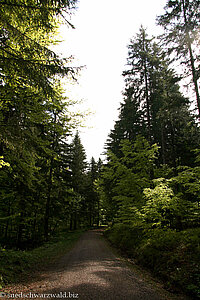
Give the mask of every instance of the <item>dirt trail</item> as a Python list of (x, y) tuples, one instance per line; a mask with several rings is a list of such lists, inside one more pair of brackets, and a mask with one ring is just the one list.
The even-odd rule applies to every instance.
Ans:
[[(144, 279), (131, 269), (111, 252), (110, 248), (102, 236), (102, 232), (98, 230), (85, 232), (73, 249), (64, 256), (57, 262), (52, 265), (46, 272), (41, 272), (38, 280), (23, 286), (18, 285), (13, 292), (17, 293), (29, 294), (28, 298), (35, 299), (47, 298), (52, 299), (66, 299), (97, 300), (145, 300), (158, 300), (175, 299), (161, 290), (157, 289), (154, 285), (147, 283)], [(37, 297), (33, 295), (37, 293)]]

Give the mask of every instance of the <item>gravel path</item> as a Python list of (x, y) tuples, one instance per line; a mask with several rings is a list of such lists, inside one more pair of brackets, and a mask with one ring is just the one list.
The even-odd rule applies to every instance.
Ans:
[[(84, 233), (73, 249), (64, 256), (56, 263), (49, 268), (47, 272), (42, 273), (36, 282), (29, 283), (26, 287), (22, 287), (18, 286), (18, 293), (23, 290), (23, 294), (30, 294), (29, 298), (33, 299), (40, 298), (72, 299), (91, 300), (150, 300), (160, 300), (173, 299), (163, 293), (160, 293), (152, 284), (146, 283), (144, 279), (131, 269), (111, 252), (110, 248), (102, 236), (102, 232), (99, 230), (93, 230)], [(37, 293), (38, 297), (34, 297), (35, 293)]]

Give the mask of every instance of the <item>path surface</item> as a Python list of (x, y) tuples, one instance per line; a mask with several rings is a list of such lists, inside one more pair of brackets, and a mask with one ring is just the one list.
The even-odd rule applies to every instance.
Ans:
[[(23, 294), (29, 293), (43, 295), (43, 297), (52, 299), (55, 297), (48, 295), (54, 293), (56, 299), (62, 299), (101, 300), (158, 300), (173, 299), (163, 293), (161, 293), (151, 285), (147, 283), (141, 278), (139, 278), (137, 274), (111, 252), (110, 248), (102, 236), (102, 232), (98, 230), (85, 232), (73, 249), (64, 256), (56, 263), (50, 267), (47, 272), (44, 272), (36, 282), (29, 283), (26, 287), (23, 287)], [(31, 299), (36, 298), (32, 295)], [(60, 297), (57, 296), (60, 292)]]

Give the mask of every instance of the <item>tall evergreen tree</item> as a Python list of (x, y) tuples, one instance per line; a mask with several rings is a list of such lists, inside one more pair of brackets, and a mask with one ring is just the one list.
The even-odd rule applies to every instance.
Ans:
[(86, 171), (87, 164), (86, 159), (86, 155), (85, 150), (81, 142), (81, 140), (78, 131), (77, 131), (73, 140), (71, 144), (71, 161), (70, 166), (72, 174), (72, 185), (75, 192), (81, 193), (83, 189), (84, 176)]
[(77, 222), (79, 222), (83, 219), (85, 218), (85, 199), (84, 195), (86, 182), (86, 170), (87, 166), (85, 149), (84, 148), (81, 142), (81, 140), (78, 131), (77, 131), (71, 145), (70, 157), (71, 156), (70, 162), (70, 166), (72, 181), (72, 186), (74, 193), (73, 202), (72, 200), (71, 207), (71, 219), (70, 228), (72, 229), (76, 229), (77, 227)]
[(143, 115), (143, 119), (146, 125), (146, 129), (147, 129), (146, 133), (149, 141), (151, 141), (152, 137), (151, 128), (151, 102), (150, 96), (151, 98), (150, 75), (150, 70), (152, 66), (150, 58), (152, 51), (152, 40), (148, 36), (145, 29), (141, 26), (139, 32), (133, 40), (132, 38), (128, 47), (128, 56), (127, 60), (128, 70), (123, 72), (123, 76), (125, 77), (126, 89), (129, 89), (129, 96), (131, 92), (133, 98), (137, 101), (142, 109)]
[(199, 80), (199, 63), (200, 65), (198, 47), (199, 39), (200, 17), (199, 9), (200, 7), (200, 2), (197, 0), (178, 0), (174, 1), (168, 0), (165, 7), (165, 13), (157, 18), (158, 24), (162, 26), (165, 31), (164, 36), (164, 40), (169, 50), (169, 53), (175, 53), (177, 58), (181, 60), (188, 69), (187, 75), (192, 75), (192, 79), (196, 96), (197, 106), (199, 117), (200, 115), (200, 99), (198, 82)]
[[(162, 49), (154, 40), (148, 37), (143, 27), (141, 27), (139, 33), (131, 42), (128, 48), (128, 69), (123, 74), (125, 78), (126, 87), (124, 94), (124, 103), (121, 104), (120, 110), (119, 119), (115, 124), (115, 128), (111, 133), (107, 142), (108, 148), (112, 150), (116, 155), (120, 156), (120, 141), (123, 139), (135, 140), (137, 135), (140, 134), (147, 138), (150, 143), (157, 143), (160, 147), (160, 157), (159, 162), (165, 164), (169, 164), (175, 168), (179, 164), (183, 164), (192, 163), (192, 158), (194, 162), (194, 156), (190, 150), (194, 149), (198, 144), (197, 137), (198, 130), (193, 118), (189, 112), (188, 101), (180, 92), (178, 83), (180, 79), (176, 75), (174, 71), (169, 67), (170, 61), (166, 58), (166, 54)], [(190, 146), (187, 153), (184, 150), (186, 143), (190, 138)]]
[(99, 203), (99, 199), (98, 194), (95, 188), (95, 184), (99, 176), (98, 164), (96, 163), (94, 158), (92, 157), (90, 162), (87, 174), (87, 184), (86, 197), (88, 210), (89, 216), (89, 224), (91, 227), (94, 223), (95, 224), (99, 225), (99, 208), (100, 210)]
[[(44, 235), (48, 238), (49, 233), (57, 226), (56, 206), (66, 203), (68, 189), (63, 182), (69, 174), (62, 169), (62, 161), (63, 150), (61, 146), (69, 133), (72, 124), (67, 107), (69, 103), (63, 95), (59, 81), (61, 77), (74, 73), (74, 69), (67, 67), (67, 59), (62, 59), (48, 47), (53, 43), (58, 21), (57, 17), (61, 17), (65, 13), (69, 13), (76, 1), (52, 1), (18, 0), (16, 1), (0, 1), (0, 95), (0, 155), (4, 157), (5, 162), (9, 162), (10, 168), (2, 168), (0, 176), (1, 191), (0, 210), (0, 237), (6, 243), (11, 242), (21, 248), (25, 242), (42, 240)], [(62, 209), (63, 215), (66, 209)], [(65, 194), (66, 198), (60, 196)]]

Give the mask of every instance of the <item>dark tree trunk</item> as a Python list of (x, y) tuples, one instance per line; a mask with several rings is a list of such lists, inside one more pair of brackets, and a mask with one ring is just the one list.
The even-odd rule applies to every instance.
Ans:
[(161, 138), (162, 150), (161, 148), (162, 152), (162, 163), (165, 164), (166, 164), (165, 151), (165, 146), (164, 131), (163, 126), (161, 126)]
[(70, 220), (70, 229), (72, 232), (73, 228), (73, 217), (71, 213)]
[(194, 57), (192, 47), (191, 38), (190, 38), (188, 22), (186, 12), (185, 4), (185, 0), (182, 0), (182, 4), (183, 8), (184, 19), (186, 30), (186, 36), (188, 49), (190, 58), (190, 62), (192, 73), (192, 80), (193, 80), (196, 97), (198, 112), (199, 120), (200, 122), (200, 97), (199, 92), (198, 81), (197, 70), (196, 72)]
[[(145, 86), (145, 96), (146, 100), (147, 114), (147, 120), (148, 136), (148, 140), (151, 144), (151, 128), (150, 111), (150, 105), (149, 88), (148, 82), (147, 69), (147, 61), (145, 56), (144, 61), (144, 70)], [(146, 50), (145, 47), (145, 42), (144, 44), (145, 39), (144, 32), (143, 33), (143, 48), (144, 54)]]
[(50, 208), (51, 198), (52, 182), (52, 176), (53, 168), (52, 166), (53, 162), (53, 158), (51, 158), (50, 169), (49, 179), (48, 188), (47, 198), (45, 210), (44, 223), (44, 236), (46, 241), (48, 240), (49, 230), (49, 224)]
[(99, 224), (100, 220), (99, 221), (100, 217), (99, 215), (101, 214), (99, 213), (100, 207), (99, 199), (98, 197), (97, 204), (98, 209), (97, 216), (97, 225), (99, 228)]
[(21, 211), (20, 216), (18, 228), (17, 237), (17, 242), (16, 244), (18, 249), (21, 249), (22, 247), (22, 234), (24, 226), (23, 227), (24, 216), (22, 212)]

